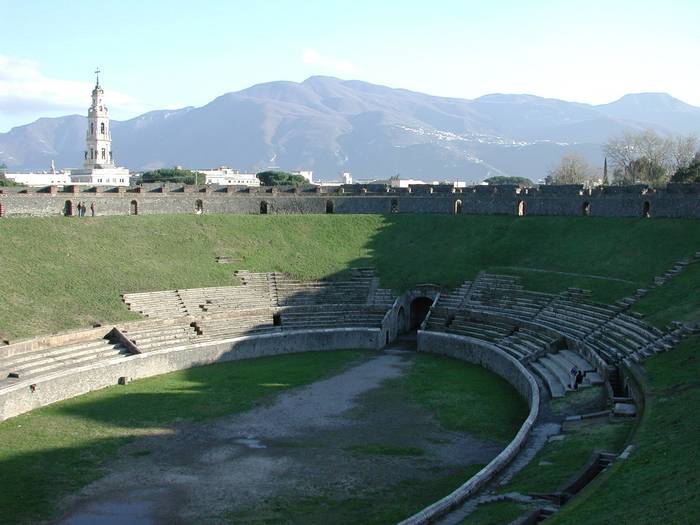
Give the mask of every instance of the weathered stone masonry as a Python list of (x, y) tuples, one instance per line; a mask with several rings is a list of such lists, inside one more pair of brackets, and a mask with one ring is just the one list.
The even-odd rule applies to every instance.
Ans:
[(135, 188), (111, 188), (80, 186), (33, 188), (0, 188), (0, 206), (5, 217), (73, 215), (78, 203), (83, 202), (89, 210), (93, 202), (96, 215), (227, 213), (239, 214), (410, 213), (577, 216), (585, 215), (607, 217), (675, 217), (700, 218), (700, 184), (670, 184), (664, 189), (652, 189), (645, 186), (612, 186), (586, 190), (579, 185), (547, 186), (527, 189), (509, 185), (456, 188), (448, 185), (424, 186), (396, 189), (377, 184), (342, 186), (338, 188), (314, 188), (298, 190), (286, 187), (237, 188), (233, 187), (199, 187), (176, 185), (147, 185)]

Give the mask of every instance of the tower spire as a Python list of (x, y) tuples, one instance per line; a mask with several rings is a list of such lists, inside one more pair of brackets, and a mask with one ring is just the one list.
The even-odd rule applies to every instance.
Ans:
[(96, 87), (99, 87), (99, 73), (101, 72), (99, 68), (100, 67), (97, 67), (94, 73), (96, 74)]

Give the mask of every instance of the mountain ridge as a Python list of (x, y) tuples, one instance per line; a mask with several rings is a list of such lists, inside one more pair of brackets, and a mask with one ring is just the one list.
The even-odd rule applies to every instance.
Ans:
[[(286, 169), (313, 169), (320, 179), (334, 178), (338, 171), (350, 171), (360, 178), (386, 178), (395, 174), (427, 180), (458, 180), (477, 181), (491, 175), (518, 175), (538, 180), (568, 151), (577, 151), (595, 165), (602, 165), (602, 144), (613, 134), (650, 128), (662, 133), (700, 133), (700, 109), (664, 93), (627, 94), (608, 104), (593, 105), (525, 94), (492, 93), (473, 99), (442, 97), (360, 81), (313, 75), (302, 82), (280, 81), (262, 83), (220, 95), (203, 106), (151, 111), (124, 121), (112, 121), (115, 160), (135, 171), (177, 165), (197, 168), (224, 165), (253, 170), (276, 166)], [(81, 165), (86, 118), (77, 114), (63, 117), (41, 119), (0, 134), (0, 162), (5, 162), (11, 170), (46, 169), (53, 158), (61, 168)]]

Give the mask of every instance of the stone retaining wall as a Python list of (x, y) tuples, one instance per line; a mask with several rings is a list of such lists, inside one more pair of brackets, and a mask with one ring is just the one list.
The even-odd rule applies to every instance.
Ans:
[(437, 518), (457, 507), (483, 487), (515, 457), (526, 442), (539, 414), (540, 399), (538, 386), (535, 380), (523, 365), (500, 349), (493, 345), (479, 340), (452, 334), (418, 331), (418, 351), (444, 355), (479, 365), (499, 375), (509, 382), (527, 402), (530, 408), (528, 416), (513, 440), (485, 467), (453, 492), (400, 523), (400, 525), (415, 525), (431, 523)]
[(119, 378), (124, 377), (129, 380), (145, 378), (171, 372), (214, 363), (307, 351), (322, 351), (348, 348), (379, 349), (385, 346), (382, 331), (378, 329), (339, 328), (333, 329), (307, 330), (249, 336), (172, 348), (123, 357), (116, 357), (100, 363), (20, 381), (12, 385), (0, 389), (0, 421), (50, 404), (109, 386), (117, 385)]
[(0, 200), (6, 217), (62, 215), (66, 201), (71, 201), (74, 210), (78, 202), (84, 202), (88, 208), (94, 202), (96, 215), (161, 214), (194, 214), (201, 205), (202, 213), (260, 214), (263, 201), (268, 214), (289, 214), (358, 213), (386, 214), (391, 213), (437, 213), (488, 214), (517, 215), (521, 209), (525, 215), (627, 217), (677, 217), (700, 218), (700, 184), (669, 184), (666, 189), (653, 190), (644, 186), (609, 187), (586, 190), (577, 185), (523, 189), (512, 186), (478, 186), (467, 188), (439, 187), (402, 189), (378, 188), (373, 185), (306, 189), (274, 188), (197, 187), (177, 185), (148, 185), (136, 188), (72, 187), (24, 188), (0, 188)]

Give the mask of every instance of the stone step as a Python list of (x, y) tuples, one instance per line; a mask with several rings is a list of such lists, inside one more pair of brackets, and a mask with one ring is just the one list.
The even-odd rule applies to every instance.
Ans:
[(88, 352), (101, 348), (114, 346), (107, 339), (100, 339), (98, 340), (91, 340), (64, 346), (31, 351), (8, 357), (0, 361), (0, 370), (10, 370), (8, 369), (30, 366), (34, 364), (40, 364), (48, 360), (52, 360), (61, 359), (67, 356), (74, 355), (81, 355), (81, 353)]
[(566, 391), (559, 380), (548, 370), (538, 362), (532, 362), (530, 365), (536, 373), (543, 381), (548, 389), (552, 398), (559, 398), (564, 396)]

